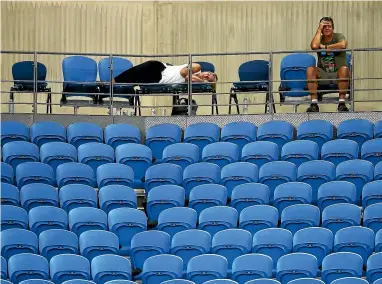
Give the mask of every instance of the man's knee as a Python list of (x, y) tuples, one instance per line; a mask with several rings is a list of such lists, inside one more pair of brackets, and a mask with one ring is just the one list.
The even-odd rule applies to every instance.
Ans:
[(318, 71), (316, 67), (308, 67), (306, 71), (307, 78), (310, 79), (317, 79), (318, 75)]
[(348, 67), (346, 66), (341, 66), (338, 71), (338, 77), (341, 78), (349, 78), (349, 72), (350, 74)]

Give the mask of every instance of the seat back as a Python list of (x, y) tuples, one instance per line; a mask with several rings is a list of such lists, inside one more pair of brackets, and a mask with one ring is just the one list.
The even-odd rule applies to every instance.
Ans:
[(89, 230), (82, 233), (79, 237), (79, 243), (80, 251), (81, 255), (87, 258), (90, 262), (96, 257), (101, 255), (110, 254), (116, 254), (119, 248), (119, 241), (117, 235), (111, 232), (103, 230)]
[(164, 185), (181, 185), (183, 177), (183, 171), (181, 167), (177, 165), (168, 163), (164, 163), (160, 164), (154, 165), (148, 168), (145, 174), (145, 188), (146, 196), (150, 191), (150, 190), (157, 186)]
[(239, 219), (239, 227), (248, 231), (253, 235), (258, 232), (264, 229), (272, 228), (277, 226), (279, 219), (279, 215), (278, 211), (275, 207), (267, 205), (254, 205), (245, 208), (241, 211)]
[(58, 207), (58, 191), (53, 186), (41, 183), (35, 183), (33, 184), (29, 184), (22, 187), (20, 191), (20, 199), (21, 205), (24, 209), (28, 211), (35, 207), (42, 206), (53, 206)]
[(239, 213), (244, 209), (250, 206), (255, 205), (262, 205), (269, 204), (269, 196), (270, 194), (268, 186), (260, 183), (246, 183), (235, 186), (232, 192), (230, 206), (234, 207)]
[(349, 203), (354, 204), (356, 201), (356, 197), (357, 193), (356, 186), (350, 182), (344, 181), (333, 181), (322, 184), (319, 188), (318, 193), (318, 200), (317, 204), (320, 209), (323, 210), (327, 207), (334, 204), (343, 203)]
[(0, 169), (1, 167), (1, 183), (7, 183), (11, 185), (15, 184), (14, 183), (14, 172), (12, 167), (8, 164), (4, 162), (1, 162)]
[(50, 185), (54, 186), (56, 182), (55, 179), (55, 175), (53, 169), (48, 165), (44, 163), (38, 162), (26, 162), (19, 164), (16, 168), (16, 181), (19, 188), (21, 188), (26, 185), (38, 183)]
[(6, 143), (14, 141), (24, 141), (28, 142), (30, 139), (29, 131), (29, 127), (23, 123), (21, 123), (17, 121), (2, 121), (1, 124), (1, 147), (3, 147)]
[(162, 163), (170, 163), (178, 165), (184, 169), (191, 164), (199, 162), (199, 148), (195, 144), (187, 143), (176, 143), (168, 146), (163, 150)]
[(80, 184), (87, 185), (92, 187), (96, 185), (95, 174), (93, 170), (90, 166), (80, 163), (73, 162), (70, 162), (59, 165), (56, 170), (56, 176), (57, 184), (59, 188), (70, 184)]
[(72, 144), (73, 145), (77, 148), (81, 145), (86, 143), (93, 142), (103, 143), (103, 132), (102, 128), (98, 125), (93, 123), (83, 122), (78, 122), (72, 124), (68, 126), (67, 131), (67, 135), (68, 143)]
[(219, 126), (213, 123), (197, 123), (188, 126), (184, 131), (184, 142), (195, 144), (199, 147), (199, 155), (201, 159), (202, 153), (204, 147), (209, 144), (219, 141), (220, 135), (220, 130)]
[(361, 209), (357, 206), (353, 204), (339, 203), (341, 204), (337, 204), (331, 205), (325, 208), (322, 213), (322, 227), (326, 228), (332, 231), (334, 235), (335, 233), (341, 229), (352, 226), (359, 226), (361, 222)]
[(194, 209), (199, 216), (204, 209), (209, 208), (215, 206), (221, 206), (227, 204), (227, 190), (225, 186), (214, 184), (204, 184), (195, 187), (191, 190), (189, 200), (189, 207)]
[(80, 236), (83, 232), (91, 230), (107, 230), (107, 216), (105, 212), (99, 209), (91, 207), (81, 207), (73, 209), (68, 213), (69, 225), (70, 230)]
[(66, 230), (60, 229), (53, 229), (42, 232), (39, 236), (39, 248), (40, 254), (49, 260), (53, 257), (57, 255), (64, 254), (79, 254), (79, 250), (78, 237), (72, 232)]
[[(1, 198), (1, 205), (8, 205), (19, 206), (20, 203), (19, 190), (16, 186), (12, 185), (13, 184), (5, 183), (1, 182), (0, 194)], [(3, 167), (3, 165), (0, 166)]]
[(72, 144), (61, 142), (49, 142), (41, 146), (40, 151), (40, 161), (47, 164), (52, 167), (55, 173), (58, 166), (64, 163), (73, 162), (77, 162), (77, 149)]
[(318, 227), (320, 223), (320, 217), (321, 213), (319, 208), (313, 205), (307, 204), (295, 204), (297, 205), (292, 205), (284, 209), (281, 214), (281, 227), (290, 230), (294, 235), (298, 230), (310, 227)]
[(277, 271), (276, 278), (282, 283), (288, 283), (293, 280), (303, 278), (313, 278), (317, 276), (317, 271), (318, 267), (317, 258), (313, 255), (305, 253), (292, 253), (287, 255), (282, 256), (278, 261), (277, 266)]
[(239, 69), (238, 70), (238, 74), (241, 82), (242, 81), (263, 81), (265, 82), (258, 83), (254, 83), (252, 84), (259, 85), (266, 85), (268, 84), (269, 76), (269, 62), (264, 60), (251, 60), (253, 61), (248, 61), (240, 65)]
[(53, 257), (50, 261), (50, 276), (54, 283), (60, 284), (66, 281), (75, 279), (82, 280), (89, 280), (91, 276), (90, 271), (90, 263), (85, 257), (77, 255), (71, 254), (60, 254), (62, 255), (57, 255)]
[(350, 119), (341, 122), (337, 127), (337, 139), (347, 139), (352, 140), (358, 143), (360, 148), (364, 142), (373, 138), (374, 134), (374, 124), (368, 120), (364, 119)]
[(363, 221), (363, 225), (371, 229), (376, 233), (381, 229), (382, 229), (382, 203), (378, 203), (369, 206), (364, 210)]
[(197, 61), (199, 62), (194, 62), (200, 64), (201, 68), (201, 71), (204, 72), (213, 72), (214, 74), (215, 70), (215, 66), (212, 63), (203, 61)]
[(233, 228), (237, 228), (238, 218), (238, 214), (237, 210), (231, 207), (225, 206), (215, 206), (203, 210), (200, 214), (199, 219), (199, 223), (198, 228), (208, 231), (211, 235), (213, 237), (215, 233), (226, 229)]
[(222, 127), (221, 132), (221, 141), (234, 143), (235, 144), (239, 147), (240, 153), (241, 153), (242, 148), (248, 143), (252, 142), (256, 140), (256, 136), (257, 128), (254, 124), (247, 122), (232, 122)]
[(112, 64), (113, 71), (112, 75), (112, 78), (114, 78), (123, 72), (133, 67), (133, 65), (131, 61), (125, 58), (120, 57), (116, 57), (112, 56), (112, 61), (110, 61), (110, 57), (108, 57), (101, 59), (98, 63), (98, 67), (99, 77), (101, 81), (110, 81), (110, 74), (111, 62)]
[(6, 230), (1, 233), (1, 255), (7, 260), (14, 255), (22, 253), (27, 253), (38, 254), (38, 238), (36, 234), (28, 230), (22, 229), (18, 229), (14, 228)]
[(355, 142), (351, 140), (345, 139), (337, 139), (326, 142), (322, 147), (321, 152), (321, 159), (326, 160), (332, 162), (336, 166), (342, 162), (353, 159), (357, 159), (359, 156), (359, 145)]
[(186, 207), (174, 207), (162, 211), (159, 215), (157, 229), (165, 232), (169, 234), (171, 238), (178, 232), (190, 229), (195, 229), (197, 221), (197, 213), (194, 209)]
[(87, 185), (79, 184), (69, 184), (64, 186), (60, 190), (59, 194), (60, 200), (60, 204), (61, 208), (65, 210), (68, 214), (72, 209), (83, 207), (94, 207), (96, 208), (98, 204), (97, 193), (95, 189)]
[(114, 151), (120, 145), (128, 143), (140, 143), (141, 139), (141, 136), (140, 131), (136, 126), (127, 124), (117, 123), (119, 124), (110, 124), (104, 128), (104, 137), (105, 143), (113, 147)]
[[(18, 80), (18, 82), (14, 82), (15, 87), (19, 85), (24, 89), (29, 90), (33, 90), (34, 86), (34, 61), (21, 61), (13, 64), (12, 68), (12, 72), (13, 80)], [(45, 81), (47, 73), (47, 69), (45, 65), (37, 61), (37, 66), (36, 70), (37, 74), (37, 81)], [(38, 82), (37, 85), (38, 89), (47, 85), (45, 82)]]
[(243, 147), (241, 157), (241, 161), (253, 163), (259, 167), (259, 168), (263, 165), (268, 162), (277, 161), (280, 155), (280, 151), (279, 147), (276, 143), (268, 141), (258, 141), (252, 142), (247, 144)]
[(28, 229), (28, 214), (26, 210), (20, 207), (11, 205), (2, 205), (0, 206), (1, 212), (1, 229), (2, 231), (13, 228)]
[(186, 278), (198, 284), (204, 283), (209, 280), (219, 279), (226, 278), (227, 274), (228, 262), (224, 257), (218, 255), (212, 254), (203, 254), (205, 255), (196, 256), (191, 259), (188, 264), (187, 269), (187, 273)]
[(103, 187), (99, 189), (98, 193), (99, 203), (100, 208), (107, 213), (114, 209), (119, 208), (127, 207), (128, 208), (137, 208), (137, 195), (133, 188), (123, 185), (113, 184), (109, 185)]
[(91, 58), (84, 56), (70, 56), (65, 58), (62, 62), (62, 69), (64, 81), (85, 82), (95, 82), (97, 77), (97, 64), (95, 60)]
[(97, 283), (103, 284), (110, 281), (117, 280), (132, 280), (132, 272), (131, 265), (130, 261), (126, 258), (117, 255), (113, 255), (103, 255), (95, 257), (91, 262), (91, 267), (92, 279)]
[(44, 144), (46, 143), (53, 142), (66, 142), (67, 135), (66, 132), (66, 128), (62, 125), (58, 123), (54, 122), (50, 122), (46, 121), (47, 122), (42, 122), (34, 123), (30, 128), (31, 141), (40, 147)]
[(376, 253), (374, 254), (373, 254), (368, 258), (366, 268), (367, 266), (367, 270), (366, 274), (367, 278), (370, 283), (378, 283), (373, 281), (377, 281), (378, 279), (382, 280), (382, 264), (381, 266), (382, 260), (382, 253)]
[(52, 229), (68, 229), (68, 218), (66, 213), (63, 209), (51, 206), (40, 206), (31, 209), (28, 214), (29, 220), (29, 224), (30, 230), (38, 235), (44, 231)]
[(361, 148), (361, 158), (370, 162), (373, 163), (374, 166), (378, 163), (382, 161), (382, 140), (381, 138), (378, 138), (370, 140), (364, 142)]
[(36, 279), (49, 280), (49, 264), (47, 260), (43, 257), (39, 255), (35, 254), (27, 253), (21, 253), (23, 254), (18, 254), (11, 257), (8, 262), (8, 270), (9, 278), (12, 283), (17, 284), (24, 280), (32, 279)]
[(261, 254), (247, 254), (238, 257), (233, 261), (232, 266), (232, 274), (231, 279), (240, 283), (246, 283), (251, 280), (265, 278), (272, 278), (273, 260), (268, 256)]
[(143, 283), (152, 284), (162, 283), (167, 280), (170, 280), (178, 278), (182, 278), (182, 274), (183, 262), (181, 258), (173, 255), (167, 254), (161, 254), (163, 255), (158, 255), (150, 257), (145, 261), (143, 266), (142, 277)]
[(354, 253), (348, 252), (340, 252), (338, 253), (333, 253), (325, 257), (322, 264), (322, 280), (326, 283), (331, 283), (335, 280), (346, 277), (356, 277), (360, 278), (362, 275), (362, 257)]
[(309, 140), (317, 143), (320, 150), (324, 143), (333, 139), (333, 126), (331, 122), (324, 120), (309, 120), (300, 124), (297, 129), (297, 139), (302, 140)]
[(257, 141), (268, 141), (276, 143), (279, 147), (280, 150), (285, 143), (289, 142), (293, 139), (294, 131), (294, 126), (290, 123), (285, 121), (281, 121), (273, 120), (274, 121), (269, 121), (262, 124), (258, 127), (257, 136)]

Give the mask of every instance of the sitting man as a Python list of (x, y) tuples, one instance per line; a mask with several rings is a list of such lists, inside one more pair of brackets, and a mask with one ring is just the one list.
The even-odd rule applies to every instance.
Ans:
[[(339, 98), (338, 111), (340, 112), (349, 111), (345, 103), (345, 98), (347, 90), (349, 87), (349, 70), (346, 61), (346, 52), (329, 52), (332, 50), (346, 49), (347, 45), (347, 42), (344, 36), (340, 33), (334, 33), (334, 23), (332, 18), (328, 17), (325, 17), (320, 20), (319, 26), (315, 35), (311, 42), (311, 46), (312, 50), (321, 49), (329, 50), (326, 52), (318, 52), (318, 62), (317, 67), (308, 67), (306, 72), (308, 83), (308, 87), (311, 97), (311, 104), (307, 111), (308, 112), (319, 112), (317, 89), (319, 84), (324, 86), (329, 84), (338, 82)], [(329, 79), (327, 80), (319, 81), (318, 84), (316, 79)]]

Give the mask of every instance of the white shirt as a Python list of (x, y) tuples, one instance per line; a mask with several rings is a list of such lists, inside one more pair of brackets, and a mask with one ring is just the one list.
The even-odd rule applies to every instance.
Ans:
[(165, 63), (166, 67), (162, 72), (162, 78), (159, 83), (166, 84), (170, 84), (185, 83), (185, 79), (181, 74), (180, 72), (183, 68), (188, 66), (188, 64), (179, 65), (175, 66), (167, 66)]

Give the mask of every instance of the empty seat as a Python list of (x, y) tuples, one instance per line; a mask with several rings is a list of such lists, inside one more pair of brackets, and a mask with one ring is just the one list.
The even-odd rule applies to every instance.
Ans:
[(348, 204), (342, 203), (344, 204), (337, 204), (331, 205), (325, 208), (322, 213), (322, 227), (330, 229), (334, 234), (341, 229), (346, 227), (355, 226), (359, 226), (361, 222), (361, 209), (357, 206), (352, 204)]
[(246, 284), (280, 284), (280, 282), (276, 280), (270, 279), (254, 279), (256, 280), (252, 280), (245, 283)]
[(89, 165), (93, 170), (96, 174), (98, 167), (104, 164), (114, 162), (114, 151), (112, 147), (103, 143), (89, 142), (78, 147), (78, 162)]
[(332, 162), (336, 166), (342, 162), (349, 160), (356, 159), (359, 157), (359, 145), (355, 142), (351, 140), (345, 139), (337, 139), (326, 142), (322, 147), (321, 152), (321, 159)]
[(70, 184), (63, 186), (60, 190), (59, 194), (60, 202), (60, 207), (64, 209), (68, 213), (73, 209), (81, 207), (97, 207), (98, 201), (97, 197), (97, 193), (95, 189), (87, 185), (79, 184)]
[(302, 182), (286, 182), (288, 183), (281, 184), (276, 187), (274, 193), (274, 200), (273, 204), (278, 210), (280, 215), (284, 209), (289, 206), (297, 204), (310, 204), (312, 200), (312, 189), (310, 185)]
[(241, 151), (246, 144), (251, 142), (256, 141), (257, 128), (254, 124), (247, 122), (231, 122), (222, 127), (221, 132), (221, 141), (234, 143), (238, 146), (240, 151)]
[(364, 185), (364, 186), (362, 190), (362, 204), (364, 208), (365, 208), (370, 205), (377, 203), (382, 203), (382, 180), (378, 180), (376, 181), (370, 182)]
[(313, 255), (305, 253), (293, 253), (286, 255), (282, 256), (278, 261), (277, 266), (277, 273), (276, 278), (282, 283), (288, 283), (293, 280), (303, 278), (312, 278), (316, 277), (317, 273), (318, 264), (317, 262), (317, 258)]
[(113, 147), (114, 151), (119, 145), (130, 143), (140, 143), (141, 139), (140, 131), (136, 126), (132, 125), (124, 124), (121, 123), (117, 124), (111, 124), (105, 127), (104, 130), (104, 139), (105, 143)]
[(230, 206), (234, 207), (239, 213), (245, 208), (254, 205), (262, 205), (269, 204), (269, 196), (270, 194), (268, 186), (260, 183), (244, 183), (246, 184), (241, 184), (235, 187), (232, 192)]
[(309, 140), (317, 143), (320, 150), (324, 143), (333, 139), (333, 125), (329, 121), (323, 120), (309, 120), (301, 123), (297, 128), (297, 140)]
[(342, 203), (349, 203), (354, 204), (356, 201), (356, 197), (357, 193), (356, 187), (353, 183), (346, 181), (331, 181), (333, 182), (328, 182), (321, 185), (318, 190), (318, 199), (317, 204), (320, 209), (323, 210), (328, 206), (335, 204)]
[(90, 263), (85, 257), (77, 255), (71, 254), (60, 254), (62, 255), (57, 255), (53, 257), (50, 261), (50, 276), (54, 283), (60, 284), (66, 281), (71, 280), (90, 280), (91, 275), (90, 274)]
[(341, 278), (336, 280), (331, 283), (333, 284), (367, 284), (369, 283), (365, 280), (361, 278), (351, 277), (344, 277), (346, 278)]
[(361, 158), (370, 162), (373, 163), (374, 166), (378, 163), (382, 161), (382, 138), (377, 138), (364, 142), (361, 148)]
[(87, 258), (91, 262), (94, 257), (101, 255), (110, 254), (114, 254), (118, 251), (119, 245), (119, 241), (117, 235), (111, 232), (102, 230), (89, 230), (82, 233), (79, 237), (79, 246), (81, 255)]
[(37, 162), (26, 162), (17, 166), (15, 173), (16, 173), (16, 182), (19, 188), (23, 187), (25, 185), (33, 183), (40, 183), (52, 185), (55, 185), (55, 176), (52, 168), (48, 165), (43, 163)]
[(74, 123), (68, 126), (67, 131), (67, 135), (68, 143), (74, 145), (77, 149), (80, 145), (88, 143), (93, 142), (103, 143), (103, 131), (101, 127), (95, 124), (86, 122), (77, 122), (79, 123)]
[(210, 233), (213, 238), (214, 234), (225, 229), (236, 228), (238, 220), (238, 214), (237, 210), (231, 207), (225, 206), (216, 206), (205, 209), (200, 213), (199, 220), (198, 228), (206, 231)]
[(1, 162), (0, 169), (1, 167), (1, 182), (4, 183), (14, 184), (14, 171), (12, 167), (8, 164), (4, 162)]
[(232, 143), (228, 142), (216, 142), (205, 146), (202, 153), (202, 161), (205, 162), (213, 163), (217, 165), (222, 169), (225, 165), (239, 161), (240, 155), (240, 151), (238, 146)]
[(27, 211), (31, 210), (33, 208), (40, 206), (51, 206), (58, 207), (58, 191), (53, 186), (41, 183), (35, 183), (33, 184), (28, 184), (22, 187), (20, 191), (20, 202), (22, 207)]
[(265, 122), (258, 127), (257, 136), (257, 140), (260, 141), (268, 141), (276, 143), (279, 147), (281, 149), (284, 144), (292, 140), (293, 138), (293, 126), (291, 123), (284, 121), (278, 121), (274, 120), (274, 121)]
[(204, 283), (209, 280), (219, 279), (222, 278), (226, 278), (227, 274), (228, 262), (224, 257), (218, 255), (210, 254), (203, 254), (205, 255), (194, 256), (189, 262), (187, 268), (187, 274), (186, 278), (192, 281), (196, 284)]
[(1, 280), (0, 278), (1, 284), (4, 284), (11, 283), (11, 282), (3, 280), (3, 279), (7, 279), (8, 277), (8, 275), (7, 270), (8, 272), (7, 266), (7, 262), (5, 258), (1, 256)]
[(96, 283), (103, 284), (110, 281), (117, 280), (131, 280), (132, 278), (131, 263), (127, 258), (115, 255), (102, 255), (94, 258), (91, 262), (91, 268), (92, 278)]
[(169, 234), (171, 238), (177, 233), (181, 231), (192, 229), (196, 229), (197, 217), (197, 212), (193, 209), (185, 207), (174, 207), (162, 211), (159, 215), (157, 229), (165, 232)]
[[(24, 284), (49, 284), (54, 283), (49, 280), (35, 279), (28, 279), (30, 280), (25, 280), (19, 283)], [(2, 281), (1, 283), (3, 284)], [(10, 281), (9, 283), (11, 283)]]
[(111, 184), (113, 185), (108, 185), (100, 188), (98, 192), (100, 209), (108, 213), (112, 210), (118, 208), (126, 207), (131, 208), (137, 208), (137, 197), (136, 192), (132, 188), (127, 186), (121, 185)]
[(251, 280), (265, 278), (272, 278), (272, 273), (273, 263), (272, 259), (268, 256), (261, 254), (248, 254), (237, 257), (233, 262), (232, 267), (232, 274), (231, 278), (236, 281), (240, 284), (246, 283)]
[(177, 165), (166, 163), (154, 165), (148, 168), (145, 175), (145, 191), (147, 195), (151, 189), (157, 186), (164, 185), (182, 185), (182, 177), (183, 171), (181, 167)]
[(91, 230), (107, 230), (107, 214), (103, 211), (99, 209), (90, 207), (81, 207), (73, 209), (68, 213), (69, 225), (70, 230), (74, 232), (79, 237), (83, 232)]
[(318, 159), (319, 155), (319, 148), (317, 143), (312, 141), (299, 140), (295, 140), (287, 143), (282, 147), (281, 152), (281, 160), (288, 161), (294, 163), (298, 168), (302, 163)]
[(366, 274), (367, 278), (370, 283), (377, 283), (373, 281), (376, 281), (382, 278), (382, 253), (375, 253), (368, 258), (367, 263), (367, 270)]
[(60, 254), (79, 254), (78, 243), (78, 239), (76, 235), (72, 232), (66, 230), (60, 229), (53, 229), (42, 232), (39, 236), (39, 248), (40, 254), (49, 260), (53, 257)]
[(227, 205), (227, 191), (226, 187), (221, 185), (215, 184), (204, 184), (196, 186), (192, 189), (190, 193), (189, 202), (188, 206), (196, 211), (199, 216), (200, 212), (207, 208), (214, 207), (212, 206)]
[(30, 231), (23, 229), (18, 229), (14, 228), (6, 230), (1, 233), (1, 256), (7, 260), (14, 255), (22, 253), (29, 253), (38, 254), (38, 239), (36, 234)]
[(130, 187), (133, 186), (134, 178), (134, 173), (133, 169), (128, 166), (122, 164), (116, 163), (109, 163), (98, 166), (96, 173), (98, 188), (101, 188), (108, 185), (122, 185)]
[(15, 171), (18, 165), (22, 163), (29, 162), (35, 162), (39, 161), (39, 148), (34, 144), (29, 142), (21, 141), (13, 141), (15, 142), (10, 142), (6, 144), (2, 147), (2, 160), (12, 166), (13, 170)]
[(94, 284), (95, 282), (87, 280), (77, 279), (73, 279), (75, 280), (70, 280), (63, 282), (66, 284)]
[(257, 232), (264, 229), (270, 228), (277, 227), (279, 216), (278, 210), (274, 207), (267, 205), (253, 205), (255, 206), (250, 206), (243, 209), (240, 214), (239, 221), (239, 227), (248, 231), (253, 235)]
[(167, 280), (170, 280), (178, 278), (182, 278), (182, 272), (183, 262), (181, 258), (173, 255), (165, 254), (161, 254), (163, 255), (158, 255), (147, 258), (143, 265), (142, 278), (143, 283), (150, 284), (154, 284), (161, 283)]
[(28, 213), (22, 208), (16, 206), (10, 205), (1, 205), (0, 210), (1, 208), (1, 229), (2, 231), (13, 228), (28, 229)]
[(19, 206), (20, 200), (19, 193), (19, 189), (15, 186), (8, 183), (5, 183), (1, 182), (0, 192), (1, 200), (1, 205), (10, 205)]
[(242, 150), (241, 161), (245, 162), (249, 162), (257, 165), (259, 168), (266, 163), (279, 160), (280, 152), (279, 146), (276, 143), (268, 141), (256, 141), (245, 145)]
[(368, 206), (364, 211), (363, 218), (363, 226), (367, 227), (371, 229), (376, 233), (381, 229), (382, 229), (382, 203), (379, 203)]
[(350, 119), (341, 122), (337, 127), (337, 139), (347, 139), (355, 141), (359, 144), (360, 148), (364, 142), (373, 138), (374, 126), (369, 120), (363, 119)]
[(66, 142), (67, 135), (66, 134), (66, 128), (62, 125), (56, 122), (52, 122), (44, 121), (46, 122), (42, 122), (34, 123), (30, 128), (31, 142), (35, 144), (40, 147), (46, 143), (53, 142)]
[(382, 252), (382, 230), (378, 230), (380, 231), (377, 231), (375, 239), (375, 252)]
[(201, 159), (203, 148), (210, 143), (218, 142), (220, 137), (220, 130), (219, 126), (213, 123), (196, 123), (186, 127), (184, 131), (184, 142), (195, 144), (199, 147), (199, 156)]
[(380, 162), (375, 166), (374, 173), (374, 180), (382, 180), (382, 162)]
[(199, 162), (199, 149), (196, 145), (189, 143), (176, 143), (168, 146), (163, 150), (162, 163), (169, 163), (178, 165), (184, 169), (191, 164)]
[(320, 210), (318, 207), (308, 204), (298, 204), (287, 207), (282, 211), (281, 216), (281, 227), (291, 231), (294, 235), (298, 230), (310, 227), (318, 227), (320, 224)]
[(381, 284), (382, 283), (382, 279), (379, 279), (377, 280), (372, 284)]
[[(168, 284), (196, 284), (193, 282), (188, 280), (182, 279), (175, 279), (171, 280), (168, 280), (161, 283)], [(111, 284), (120, 284), (118, 283), (108, 283)]]
[(362, 275), (362, 258), (357, 254), (349, 252), (341, 252), (339, 253), (333, 253), (325, 257), (322, 264), (322, 280), (326, 283), (332, 283), (334, 280), (347, 277), (356, 277), (360, 278)]
[(41, 162), (47, 164), (53, 168), (54, 172), (56, 172), (57, 167), (62, 164), (72, 162), (77, 162), (77, 149), (72, 145), (67, 143), (59, 142), (49, 142), (41, 146), (40, 151), (40, 158)]
[(30, 141), (29, 131), (29, 127), (22, 123), (15, 121), (2, 121), (1, 124), (1, 147), (2, 147), (7, 143), (15, 141)]
[(42, 232), (47, 230), (54, 229), (67, 229), (68, 225), (68, 218), (66, 213), (63, 209), (51, 206), (41, 206), (30, 209), (28, 217), (29, 217), (29, 224), (30, 230), (34, 232), (38, 235)]
[(81, 184), (91, 186), (93, 187), (96, 183), (93, 169), (89, 166), (81, 163), (69, 162), (70, 163), (65, 163), (58, 166), (56, 170), (56, 174), (57, 184), (59, 188), (65, 185), (72, 184)]
[(17, 284), (24, 280), (33, 279), (38, 279), (49, 280), (49, 264), (47, 260), (43, 257), (39, 255), (35, 254), (27, 253), (21, 253), (23, 254), (18, 254), (11, 257), (8, 262), (8, 272), (9, 278), (12, 283)]

